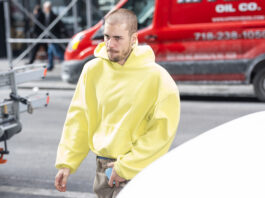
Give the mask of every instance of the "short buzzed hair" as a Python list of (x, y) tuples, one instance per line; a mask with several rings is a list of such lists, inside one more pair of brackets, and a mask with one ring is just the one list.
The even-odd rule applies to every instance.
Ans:
[(45, 7), (51, 8), (52, 4), (51, 1), (45, 1), (43, 5)]
[(138, 24), (137, 17), (133, 11), (124, 8), (120, 8), (120, 9), (115, 10), (110, 13), (106, 16), (104, 21), (110, 24), (120, 23), (124, 23), (126, 24), (129, 31), (130, 36), (131, 35), (136, 32), (137, 32), (138, 26)]

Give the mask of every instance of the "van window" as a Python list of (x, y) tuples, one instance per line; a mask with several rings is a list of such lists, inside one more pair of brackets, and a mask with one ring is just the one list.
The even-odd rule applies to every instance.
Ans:
[(128, 1), (123, 7), (131, 10), (135, 13), (138, 19), (138, 29), (142, 29), (150, 25), (152, 22), (154, 10), (154, 0), (128, 0)]
[(120, 1), (118, 0), (99, 0), (95, 1), (91, 1), (92, 5), (92, 9), (93, 11), (92, 16), (93, 22), (92, 20), (92, 25), (94, 25), (104, 17), (112, 8), (116, 6), (116, 4)]
[[(154, 10), (154, 0), (129, 0), (124, 4), (123, 8), (125, 8), (133, 11), (136, 15), (138, 19), (138, 29), (142, 29), (150, 25), (152, 22)], [(103, 36), (104, 26), (103, 24), (100, 29), (92, 36), (92, 40), (103, 40)], [(106, 14), (108, 11), (110, 10), (106, 10)]]

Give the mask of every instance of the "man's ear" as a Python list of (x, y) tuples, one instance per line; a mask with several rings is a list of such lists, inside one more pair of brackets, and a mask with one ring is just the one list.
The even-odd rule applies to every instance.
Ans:
[(134, 34), (133, 32), (131, 39), (132, 37), (132, 44), (135, 45), (138, 39), (138, 33), (136, 31)]

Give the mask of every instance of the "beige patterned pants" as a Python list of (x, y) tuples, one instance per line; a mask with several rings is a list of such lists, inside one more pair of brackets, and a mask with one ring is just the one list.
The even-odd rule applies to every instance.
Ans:
[(97, 166), (96, 174), (93, 187), (94, 191), (98, 198), (115, 198), (122, 189), (129, 181), (127, 181), (120, 183), (119, 187), (116, 187), (115, 185), (112, 187), (111, 188), (108, 184), (108, 179), (106, 175), (105, 176), (105, 171), (108, 167), (107, 166), (108, 163), (113, 162), (116, 160), (108, 159), (101, 159), (97, 158), (96, 160)]

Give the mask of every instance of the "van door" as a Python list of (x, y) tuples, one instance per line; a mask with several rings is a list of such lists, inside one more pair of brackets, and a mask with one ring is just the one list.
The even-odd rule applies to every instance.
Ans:
[[(254, 58), (265, 52), (265, 14), (265, 5), (264, 1), (252, 0), (189, 0), (164, 0), (158, 2), (165, 6), (155, 10), (155, 25), (152, 31), (155, 32), (155, 39), (151, 41), (146, 36), (146, 42), (149, 42), (155, 49), (157, 61), (165, 67), (171, 74), (175, 80), (182, 81), (221, 81), (244, 82), (246, 79), (246, 73), (250, 64)], [(162, 18), (158, 20), (158, 16)]]

